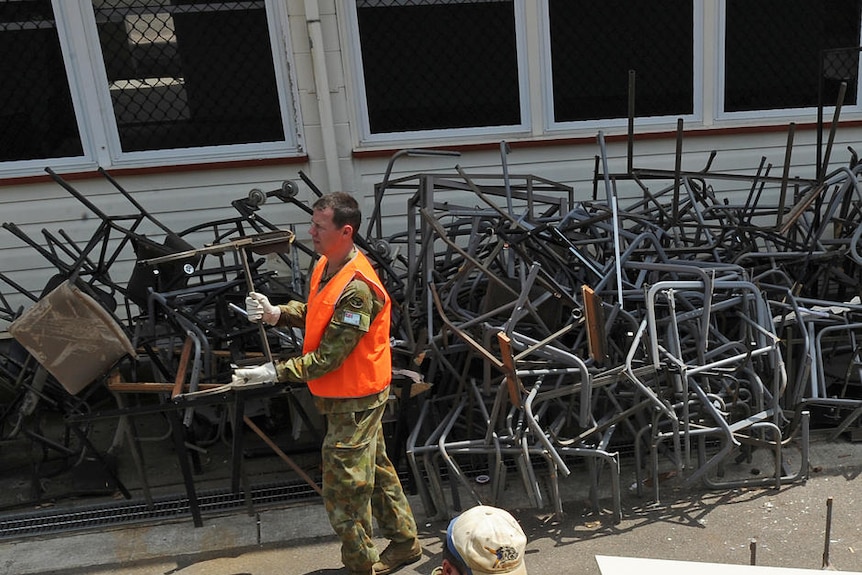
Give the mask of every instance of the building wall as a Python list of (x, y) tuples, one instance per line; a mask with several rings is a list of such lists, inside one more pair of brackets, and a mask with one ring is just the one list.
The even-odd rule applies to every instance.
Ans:
[[(253, 187), (266, 191), (277, 189), (285, 179), (298, 183), (300, 201), (311, 203), (315, 196), (300, 177), (300, 170), (323, 191), (339, 187), (359, 194), (366, 215), (373, 209), (374, 185), (382, 180), (395, 149), (360, 147), (354, 105), (355, 83), (347, 63), (345, 22), (339, 1), (319, 1), (319, 19), (307, 20), (305, 0), (287, 0), (289, 43), (305, 159), (294, 163), (243, 163), (191, 169), (135, 170), (112, 172), (116, 178), (153, 217), (176, 231), (201, 223), (237, 215), (229, 202), (246, 196)], [(770, 174), (779, 177), (784, 167), (789, 124), (776, 118), (734, 126), (716, 125), (706, 116), (702, 125), (684, 132), (681, 161), (682, 170), (703, 170), (712, 151), (716, 152), (711, 171), (754, 176), (763, 157), (772, 166)], [(42, 177), (0, 181), (0, 207), (3, 222), (15, 223), (31, 240), (45, 245), (43, 230), (56, 235), (62, 231), (76, 242), (85, 243), (92, 235), (101, 219), (49, 178)], [(576, 200), (592, 199), (595, 159), (600, 152), (596, 130), (585, 131), (554, 138), (531, 135), (507, 140), (511, 148), (506, 160), (510, 174), (533, 174), (574, 187)], [(502, 159), (498, 140), (463, 139), (435, 147), (461, 150), (461, 157), (401, 157), (392, 166), (391, 178), (422, 172), (455, 173), (456, 164), (469, 173), (502, 174)], [(0, 271), (33, 293), (38, 293), (56, 270), (29, 245), (4, 229), (0, 233)], [(676, 158), (676, 125), (641, 127), (635, 124), (633, 167), (674, 170)], [(137, 212), (105, 179), (95, 173), (68, 174), (69, 182), (110, 217)], [(814, 117), (797, 128), (792, 148), (790, 177), (813, 178), (816, 164)], [(307, 237), (308, 215), (299, 208), (270, 199), (260, 213), (280, 226), (294, 226), (300, 240)], [(404, 230), (409, 193), (393, 194), (384, 197), (384, 236)], [(611, 173), (623, 173), (627, 166), (627, 145), (624, 127), (607, 130), (607, 159)], [(849, 123), (838, 128), (830, 165), (846, 165), (850, 157), (848, 146), (859, 147), (862, 128)], [(716, 183), (716, 189), (732, 202), (745, 200), (748, 190), (743, 183)], [(320, 31), (327, 81), (322, 83), (309, 38)], [(120, 282), (130, 274), (134, 255), (127, 249), (111, 273)], [(631, 182), (619, 181), (621, 207), (641, 193)], [(146, 221), (137, 230), (160, 240), (164, 232)], [(3, 293), (22, 305), (30, 304), (7, 285), (2, 286)], [(768, 185), (762, 201), (776, 201), (777, 187)], [(534, 21), (528, 21), (530, 38), (538, 33)], [(714, 86), (703, 86), (708, 105)], [(714, 2), (706, 1), (707, 17), (714, 8)], [(423, 147), (419, 141), (403, 147)], [(711, 66), (712, 59), (704, 58), (705, 66)], [(325, 95), (319, 92), (320, 85), (327, 88)], [(605, 191), (600, 183), (599, 199)]]

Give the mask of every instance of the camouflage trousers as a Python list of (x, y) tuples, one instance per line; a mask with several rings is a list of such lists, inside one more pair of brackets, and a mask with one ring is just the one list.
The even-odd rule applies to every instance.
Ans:
[(342, 542), (342, 561), (349, 569), (359, 571), (366, 569), (379, 560), (379, 554), (372, 540), (372, 516), (376, 520), (382, 536), (393, 541), (406, 541), (416, 537), (417, 529), (414, 517), (394, 467), (386, 454), (382, 424), (382, 418), (386, 405), (363, 411), (326, 414), (327, 429), (322, 448), (323, 478), (323, 498), (330, 523)]

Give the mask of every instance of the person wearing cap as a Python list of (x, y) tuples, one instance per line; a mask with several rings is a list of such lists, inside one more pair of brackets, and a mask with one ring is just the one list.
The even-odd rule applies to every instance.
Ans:
[[(292, 301), (284, 305), (272, 305), (266, 296), (252, 291), (245, 300), (248, 321), (305, 328), (302, 356), (234, 370), (232, 383), (245, 384), (268, 382), (306, 382), (316, 406), (326, 419), (326, 431), (322, 446), (323, 500), (331, 524), (341, 541), (341, 559), (352, 575), (386, 575), (403, 565), (420, 560), (422, 553), (415, 520), (395, 469), (386, 453), (382, 424), (392, 373), (390, 341), (391, 300), (367, 257), (355, 247), (354, 236), (362, 221), (357, 201), (345, 192), (334, 192), (319, 198), (314, 202), (310, 233), (315, 251), (321, 256), (311, 271), (308, 302)], [(382, 535), (391, 541), (385, 550), (379, 553), (372, 539), (372, 518), (376, 519)]]
[(527, 575), (524, 556), (527, 539), (517, 520), (507, 511), (495, 507), (479, 505), (464, 512), (450, 521), (443, 550), (442, 565), (433, 570), (432, 575)]

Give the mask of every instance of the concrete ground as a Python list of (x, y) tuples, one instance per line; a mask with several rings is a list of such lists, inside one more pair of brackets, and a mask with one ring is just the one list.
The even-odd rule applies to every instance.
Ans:
[[(576, 473), (562, 481), (565, 516), (560, 520), (548, 510), (526, 506), (518, 485), (511, 485), (499, 506), (508, 508), (519, 519), (529, 539), (526, 559), (530, 575), (575, 574), (600, 575), (595, 555), (612, 555), (743, 565), (756, 565), (820, 570), (825, 560), (831, 570), (862, 573), (862, 445), (842, 438), (832, 441), (816, 435), (811, 440), (810, 479), (772, 487), (732, 487), (710, 490), (699, 484), (684, 488), (678, 478), (667, 472), (660, 488), (661, 502), (653, 504), (646, 492), (639, 497), (632, 488), (634, 474), (630, 466), (624, 466), (623, 520), (615, 525), (609, 512), (594, 515), (588, 503), (582, 475)], [(93, 532), (0, 541), (0, 574), (19, 575), (45, 574), (188, 575), (335, 575), (345, 572), (340, 564), (339, 545), (330, 529), (321, 504), (317, 500), (269, 509), (205, 518), (203, 527), (195, 528), (190, 520), (103, 529)], [(441, 559), (441, 539), (447, 520), (427, 520), (419, 497), (412, 498), (425, 551), (422, 560), (397, 572), (402, 575), (428, 575)], [(738, 473), (759, 474), (756, 461), (739, 465)], [(831, 519), (827, 517), (831, 499)]]

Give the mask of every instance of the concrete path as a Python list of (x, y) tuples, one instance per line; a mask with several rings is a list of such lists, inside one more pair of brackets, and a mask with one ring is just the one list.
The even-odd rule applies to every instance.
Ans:
[[(513, 486), (504, 505), (520, 520), (529, 539), (527, 561), (530, 575), (601, 574), (594, 556), (602, 555), (748, 565), (754, 553), (756, 565), (821, 570), (825, 551), (832, 570), (862, 572), (862, 444), (843, 441), (825, 442), (813, 439), (809, 480), (772, 488), (737, 488), (709, 491), (699, 485), (683, 489), (670, 478), (661, 487), (662, 501), (655, 506), (626, 489), (623, 505), (623, 522), (613, 525), (610, 513), (592, 514), (578, 478), (566, 479), (565, 516), (560, 522), (546, 511), (520, 505), (517, 486)], [(314, 502), (262, 511), (253, 516), (241, 513), (220, 517), (205, 517), (203, 528), (194, 528), (190, 520), (163, 524), (106, 529), (94, 532), (0, 542), (0, 574), (17, 575), (45, 574), (188, 575), (334, 575), (343, 573), (337, 540), (333, 536), (320, 503)], [(426, 554), (419, 562), (401, 569), (398, 575), (428, 575), (440, 561), (441, 539), (447, 520), (426, 521), (420, 500), (412, 498)], [(831, 537), (826, 545), (827, 501), (832, 498)], [(629, 469), (623, 477), (634, 477)]]

